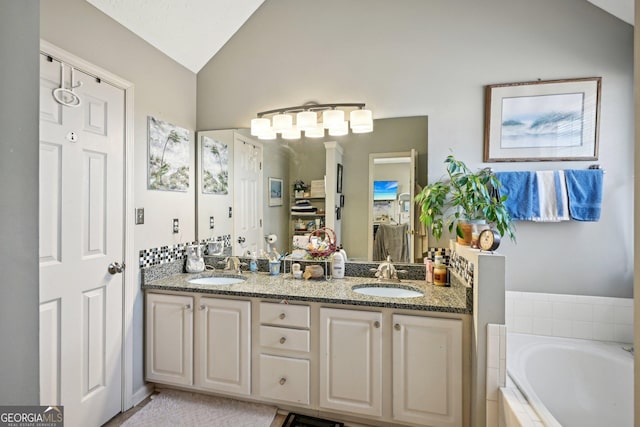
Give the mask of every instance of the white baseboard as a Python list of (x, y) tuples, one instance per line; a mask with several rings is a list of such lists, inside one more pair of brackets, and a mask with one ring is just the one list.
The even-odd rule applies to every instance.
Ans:
[(153, 393), (155, 388), (153, 384), (147, 383), (132, 394), (132, 400), (133, 406), (136, 406)]

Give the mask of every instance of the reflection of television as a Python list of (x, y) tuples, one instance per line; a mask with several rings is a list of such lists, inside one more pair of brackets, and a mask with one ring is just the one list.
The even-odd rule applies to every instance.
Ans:
[(398, 181), (374, 181), (373, 186), (373, 200), (395, 200), (397, 195), (398, 189)]

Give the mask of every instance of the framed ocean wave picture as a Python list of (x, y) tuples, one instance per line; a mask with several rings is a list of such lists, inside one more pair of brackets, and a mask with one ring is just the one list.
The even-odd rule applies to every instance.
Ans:
[(484, 162), (560, 161), (575, 160), (598, 160), (598, 144), (601, 77), (585, 78), (490, 85), (485, 87), (485, 115)]

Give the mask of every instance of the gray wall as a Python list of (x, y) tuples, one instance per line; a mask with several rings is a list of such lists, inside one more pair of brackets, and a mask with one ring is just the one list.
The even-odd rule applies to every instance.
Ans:
[[(258, 111), (308, 102), (366, 102), (377, 117), (429, 116), (429, 182), (445, 174), (443, 161), (451, 151), (473, 168), (483, 167), (484, 85), (561, 78), (602, 76), (599, 164), (606, 169), (603, 214), (599, 223), (563, 223), (557, 224), (517, 223), (518, 244), (507, 241), (499, 248), (507, 257), (507, 289), (514, 290), (627, 297), (632, 296), (633, 164), (633, 28), (584, 0), (489, 0), (481, 2), (458, 0), (443, 2), (416, 0), (389, 1), (381, 0), (324, 1), (298, 0), (267, 0), (198, 75), (197, 128), (245, 128)], [(491, 163), (495, 170), (529, 170), (587, 168), (591, 162), (548, 162), (540, 163)], [(345, 170), (345, 193), (349, 205), (361, 195), (348, 192), (356, 171), (352, 162)], [(358, 227), (344, 222), (343, 229)], [(387, 151), (393, 151), (395, 145), (390, 141)]]
[[(193, 172), (188, 192), (147, 191), (147, 116), (152, 116), (185, 128), (192, 130), (191, 160), (190, 170), (195, 172), (194, 154), (194, 141), (196, 97), (196, 75), (177, 63), (83, 0), (41, 1), (41, 38), (124, 79), (134, 84), (134, 159), (135, 163), (134, 188), (134, 207), (145, 207), (145, 224), (135, 226), (134, 247), (136, 258), (139, 250), (195, 240), (195, 198)], [(138, 283), (127, 285), (138, 287), (134, 310), (132, 329), (124, 332), (133, 335), (134, 350), (133, 361), (133, 394), (143, 386), (143, 300)], [(181, 234), (173, 234), (171, 228), (172, 218), (180, 219)]]
[(38, 183), (39, 133), (38, 129), (39, 81), (39, 2), (35, 0), (16, 1), (12, 0), (0, 0), (0, 57), (2, 61), (2, 77), (0, 81), (0, 92), (7, 101), (0, 103), (0, 209), (0, 234), (4, 242), (0, 247), (0, 269), (4, 278), (0, 300), (0, 340), (3, 344), (0, 353), (0, 405), (16, 405), (39, 404), (38, 321), (39, 317), (38, 256)]

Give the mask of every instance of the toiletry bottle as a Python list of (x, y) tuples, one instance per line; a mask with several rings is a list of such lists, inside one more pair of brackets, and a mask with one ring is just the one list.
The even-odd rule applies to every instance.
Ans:
[(339, 246), (339, 251), (342, 255), (344, 259), (344, 262), (347, 262), (348, 260), (347, 253), (345, 249), (344, 249), (342, 245)]
[(433, 274), (433, 284), (440, 286), (446, 286), (448, 283), (448, 270), (446, 265), (442, 264), (435, 264)]
[(336, 278), (344, 278), (344, 274), (345, 264), (343, 255), (339, 252), (335, 252), (333, 255), (333, 277)]
[(249, 268), (251, 272), (256, 272), (258, 268), (257, 265), (257, 257), (255, 252), (254, 251), (251, 255), (250, 263), (249, 264)]
[(425, 257), (424, 262), (426, 266), (426, 283), (428, 284), (432, 284), (433, 282), (433, 269), (434, 265), (433, 261), (429, 258)]

